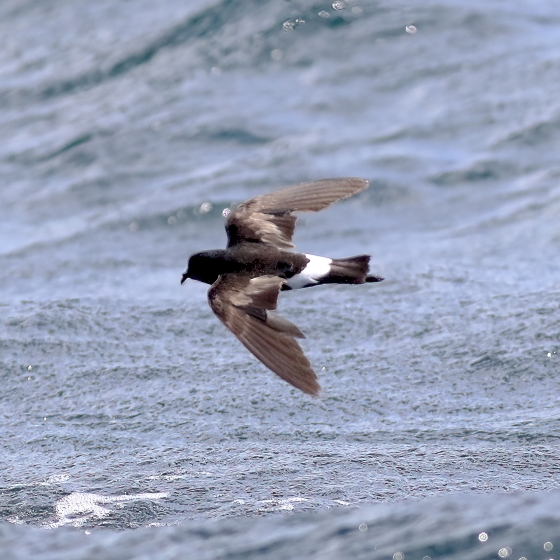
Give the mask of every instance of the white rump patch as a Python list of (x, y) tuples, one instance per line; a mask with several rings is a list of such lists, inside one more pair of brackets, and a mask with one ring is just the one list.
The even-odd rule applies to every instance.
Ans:
[(287, 281), (287, 285), (292, 289), (297, 289), (316, 284), (323, 278), (329, 274), (330, 270), (330, 264), (332, 263), (332, 259), (324, 257), (307, 254), (304, 255), (310, 260), (304, 270)]

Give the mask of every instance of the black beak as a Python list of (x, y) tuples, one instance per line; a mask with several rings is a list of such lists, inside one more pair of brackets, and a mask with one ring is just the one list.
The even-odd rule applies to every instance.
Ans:
[(182, 275), (181, 280), (181, 285), (189, 278), (188, 273), (186, 270)]

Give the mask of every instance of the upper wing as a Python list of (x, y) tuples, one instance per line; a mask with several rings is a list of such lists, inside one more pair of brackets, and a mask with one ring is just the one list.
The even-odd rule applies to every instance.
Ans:
[(329, 179), (299, 184), (253, 198), (243, 203), (235, 210), (230, 213), (226, 222), (226, 229), (228, 237), (228, 248), (244, 241), (261, 242), (275, 246), (281, 249), (293, 249), (292, 238), (297, 218), (290, 213), (297, 211), (320, 211), (335, 202), (349, 197), (367, 188), (369, 184), (368, 180), (357, 178), (341, 178), (339, 179)]
[(285, 280), (275, 276), (263, 276), (254, 278), (238, 274), (226, 274), (219, 277), (208, 292), (208, 300), (213, 311), (253, 355), (280, 377), (297, 388), (311, 395), (316, 395), (320, 388), (317, 377), (304, 353), (294, 337), (305, 338), (298, 327), (275, 312), (279, 292)]

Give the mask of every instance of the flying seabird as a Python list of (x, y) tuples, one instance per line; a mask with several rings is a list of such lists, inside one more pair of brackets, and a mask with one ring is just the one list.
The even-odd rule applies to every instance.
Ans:
[(187, 269), (182, 275), (181, 284), (188, 278), (209, 284), (208, 299), (211, 309), (225, 325), (255, 357), (280, 377), (305, 393), (316, 396), (320, 389), (317, 376), (295, 338), (306, 338), (297, 326), (275, 312), (280, 291), (303, 288), (332, 283), (343, 284), (359, 284), (383, 281), (381, 277), (369, 275), (369, 255), (335, 259), (295, 252), (292, 241), (296, 220), (293, 212), (308, 211), (315, 212), (368, 188), (369, 181), (359, 178), (338, 178), (302, 183), (250, 199), (228, 214), (225, 226), (228, 242), (226, 249), (199, 252), (190, 257)]

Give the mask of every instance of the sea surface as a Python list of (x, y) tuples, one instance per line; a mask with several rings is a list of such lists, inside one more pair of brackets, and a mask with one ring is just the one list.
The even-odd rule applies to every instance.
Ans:
[[(244, 0), (3, 0), (0, 4), (0, 557), (12, 560), (158, 559), (514, 559), (543, 560), (560, 556), (560, 8), (558, 1)], [(178, 282), (191, 252), (225, 246), (223, 211), (246, 199), (295, 182), (342, 176), (369, 178), (370, 189), (321, 213), (300, 217), (295, 241), (303, 252), (333, 257), (372, 254), (371, 272), (387, 278), (380, 284), (323, 287), (281, 294), (280, 311), (307, 334), (302, 344), (324, 387), (320, 399), (310, 398), (279, 379), (249, 354), (209, 310), (204, 284)]]

